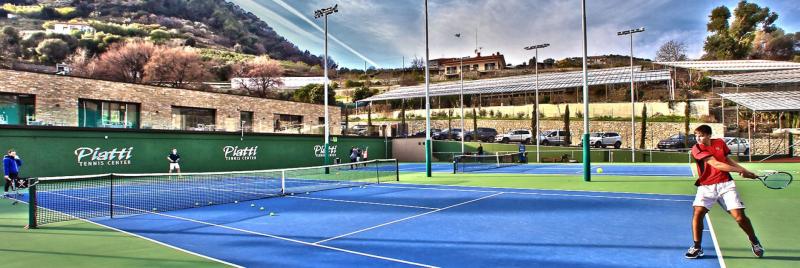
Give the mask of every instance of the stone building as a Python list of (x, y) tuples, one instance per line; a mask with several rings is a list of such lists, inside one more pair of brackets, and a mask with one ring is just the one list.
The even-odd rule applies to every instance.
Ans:
[[(248, 131), (270, 133), (295, 133), (312, 134), (321, 133), (324, 122), (324, 110), (322, 105), (303, 103), (182, 89), (105, 81), (81, 78), (6, 70), (0, 70), (0, 124), (68, 126), (74, 127), (152, 129), (211, 131)], [(336, 106), (329, 106), (331, 133), (340, 133), (340, 109)]]

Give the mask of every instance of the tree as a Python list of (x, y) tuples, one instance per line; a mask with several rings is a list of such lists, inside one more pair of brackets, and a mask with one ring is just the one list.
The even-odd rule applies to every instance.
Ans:
[[(688, 140), (690, 131), (690, 122), (691, 108), (689, 98), (688, 100), (688, 96), (685, 101), (684, 120), (684, 125), (685, 139), (687, 139)], [(687, 140), (687, 142), (688, 145), (688, 141)]]
[(353, 100), (356, 101), (365, 99), (370, 97), (373, 96), (376, 92), (369, 89), (371, 88), (368, 87), (363, 86), (356, 88), (353, 93)]
[(45, 39), (37, 46), (36, 51), (40, 56), (39, 57), (40, 61), (44, 62), (53, 63), (57, 63), (61, 62), (69, 55), (70, 51), (68, 44), (62, 40), (58, 39)]
[(640, 141), (640, 149), (645, 149), (645, 145), (647, 130), (647, 105), (644, 105), (643, 108), (642, 113), (642, 117)]
[(567, 146), (571, 144), (570, 121), (570, 114), (569, 105), (566, 105), (565, 111), (564, 114), (564, 126), (565, 134), (563, 146)]
[[(324, 99), (323, 84), (309, 84), (294, 91), (292, 98), (294, 101), (310, 103), (317, 104), (324, 104)], [(335, 92), (330, 86), (328, 89), (329, 104), (333, 104), (336, 103), (335, 98)]]
[[(250, 60), (243, 64), (237, 67), (238, 71), (237, 72), (242, 79), (240, 80), (240, 86), (246, 90), (252, 95), (258, 96), (264, 98), (275, 95), (273, 90), (283, 85), (281, 78), (285, 71), (278, 61), (270, 59), (268, 56), (260, 56)], [(311, 100), (304, 97), (304, 101)]]
[(452, 122), (452, 118), (453, 110), (449, 108), (446, 114), (447, 115), (448, 129), (448, 139), (452, 139), (453, 137)]
[(410, 65), (410, 69), (413, 70), (417, 71), (424, 70), (425, 66), (425, 63), (423, 58), (414, 57), (411, 61)]
[(195, 47), (197, 44), (196, 38), (190, 37), (186, 39), (183, 44), (184, 46)]
[(477, 118), (478, 117), (475, 106), (474, 108), (473, 106), (472, 118), (473, 120), (473, 135), (472, 139), (475, 140), (479, 139), (478, 138), (477, 129), (478, 129)]
[(0, 32), (0, 58), (15, 58), (21, 56), (21, 50), (20, 46), (21, 38), (17, 29), (9, 26), (5, 26)]
[(92, 58), (88, 55), (90, 55), (88, 50), (79, 47), (76, 51), (65, 59), (65, 63), (69, 66), (70, 70), (70, 75), (82, 77), (92, 77), (94, 70), (94, 64), (92, 64)]
[(734, 16), (733, 23), (729, 25), (728, 21), (730, 20), (731, 16), (730, 10), (723, 5), (713, 9), (709, 17), (709, 21), (707, 25), (707, 30), (711, 33), (706, 39), (704, 46), (705, 54), (703, 59), (722, 60), (743, 59), (748, 56), (751, 49), (755, 31), (760, 27), (762, 31), (769, 33), (777, 29), (774, 23), (777, 19), (778, 15), (767, 7), (760, 7), (756, 4), (745, 1), (740, 1), (734, 11)]
[(167, 48), (161, 47), (155, 51), (153, 55), (145, 66), (144, 75), (144, 81), (155, 84), (168, 86), (176, 88), (185, 88), (192, 82), (201, 82), (211, 76), (206, 67), (199, 54), (193, 49), (181, 47)]
[(750, 57), (756, 59), (763, 59), (785, 61), (792, 60), (797, 53), (798, 55), (796, 48), (800, 47), (800, 40), (798, 40), (800, 33), (795, 33), (785, 34), (784, 30), (778, 29), (771, 32), (760, 31), (756, 32)]
[(556, 61), (552, 58), (548, 58), (543, 61), (543, 63), (546, 67), (550, 67), (554, 66)]
[(111, 46), (106, 53), (103, 54), (93, 61), (94, 67), (93, 77), (98, 78), (131, 83), (141, 83), (144, 77), (144, 70), (146, 65), (156, 50), (156, 46), (151, 43), (140, 41), (134, 41), (123, 43), (116, 43)]
[(684, 61), (687, 59), (686, 52), (687, 48), (686, 44), (682, 41), (671, 40), (661, 45), (661, 46), (658, 50), (656, 56), (656, 61)]
[(5, 26), (0, 33), (0, 44), (5, 45), (3, 46), (12, 45), (17, 45), (20, 43), (21, 39), (19, 32), (16, 28), (9, 26)]

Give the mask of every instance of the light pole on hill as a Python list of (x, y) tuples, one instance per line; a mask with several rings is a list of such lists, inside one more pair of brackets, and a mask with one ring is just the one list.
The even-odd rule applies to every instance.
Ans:
[(425, 6), (424, 10), (425, 14), (425, 98), (426, 120), (426, 135), (425, 148), (426, 170), (426, 176), (431, 178), (432, 174), (431, 166), (432, 150), (431, 136), (430, 103), (430, 89), (429, 58), (429, 54), (428, 11), (428, 0), (425, 0)]
[(584, 181), (588, 182), (591, 181), (591, 167), (589, 142), (589, 113), (590, 115), (589, 107), (588, 81), (587, 58), (587, 35), (586, 12), (586, 0), (582, 0), (582, 29), (583, 41), (582, 45), (583, 51), (582, 67), (583, 87), (584, 120), (583, 147), (583, 165)]
[(540, 145), (539, 108), (539, 95), (538, 72), (538, 48), (545, 48), (550, 45), (546, 43), (542, 44), (530, 46), (523, 48), (526, 50), (534, 50), (535, 52), (535, 104), (535, 115), (536, 129), (531, 131), (535, 131), (536, 153), (537, 162), (541, 161), (540, 160), (540, 150), (539, 145)]
[[(324, 36), (325, 34), (324, 43), (324, 75), (325, 79), (324, 84), (324, 145), (323, 149), (324, 153), (324, 165), (329, 165), (329, 150), (330, 128), (329, 123), (328, 90), (328, 83), (329, 85), (328, 75), (328, 15), (338, 12), (338, 4), (331, 7), (316, 10), (314, 17), (317, 19), (324, 18)], [(326, 167), (326, 174), (328, 171)]]
[(630, 37), (630, 85), (631, 107), (631, 152), (632, 162), (635, 162), (635, 107), (634, 84), (633, 47), (633, 36), (635, 33), (644, 32), (645, 28), (641, 26), (640, 28), (627, 30), (618, 32), (618, 36), (629, 35)]
[[(460, 75), (460, 99), (461, 121), (461, 155), (465, 154), (465, 143), (466, 131), (464, 123), (464, 102), (463, 97), (464, 91), (463, 93), (464, 85), (464, 71), (463, 66), (464, 68), (463, 62), (464, 56), (459, 57), (460, 61), (460, 67), (459, 71)], [(462, 34), (458, 33), (459, 34), (455, 34), (455, 37), (460, 39)], [(477, 136), (477, 129), (473, 129), (474, 132)]]

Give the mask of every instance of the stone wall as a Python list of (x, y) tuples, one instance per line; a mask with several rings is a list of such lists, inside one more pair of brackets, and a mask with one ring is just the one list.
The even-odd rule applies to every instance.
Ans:
[[(0, 92), (9, 93), (34, 94), (36, 119), (49, 124), (65, 126), (78, 126), (78, 99), (87, 99), (135, 103), (140, 104), (140, 126), (155, 129), (173, 129), (172, 106), (214, 109), (216, 113), (216, 128), (227, 131), (240, 131), (240, 111), (250, 111), (254, 113), (253, 132), (273, 132), (275, 115), (280, 114), (298, 115), (303, 116), (303, 124), (308, 126), (319, 125), (318, 119), (324, 116), (324, 106), (305, 103), (293, 102), (190, 90), (104, 81), (71, 77), (4, 70), (0, 70)], [(329, 106), (331, 133), (340, 133), (341, 129), (340, 123), (341, 113), (339, 107)]]

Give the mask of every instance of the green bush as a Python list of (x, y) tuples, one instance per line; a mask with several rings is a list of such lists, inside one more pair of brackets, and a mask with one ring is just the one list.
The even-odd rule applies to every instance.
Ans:
[(68, 56), (70, 52), (69, 45), (64, 41), (60, 39), (45, 39), (37, 45), (36, 51), (40, 56), (40, 60), (44, 62), (55, 63), (61, 62)]
[(154, 29), (156, 30), (152, 30), (149, 34), (149, 37), (153, 42), (160, 43), (165, 41), (171, 38), (171, 34), (168, 32), (164, 30), (160, 29)]

